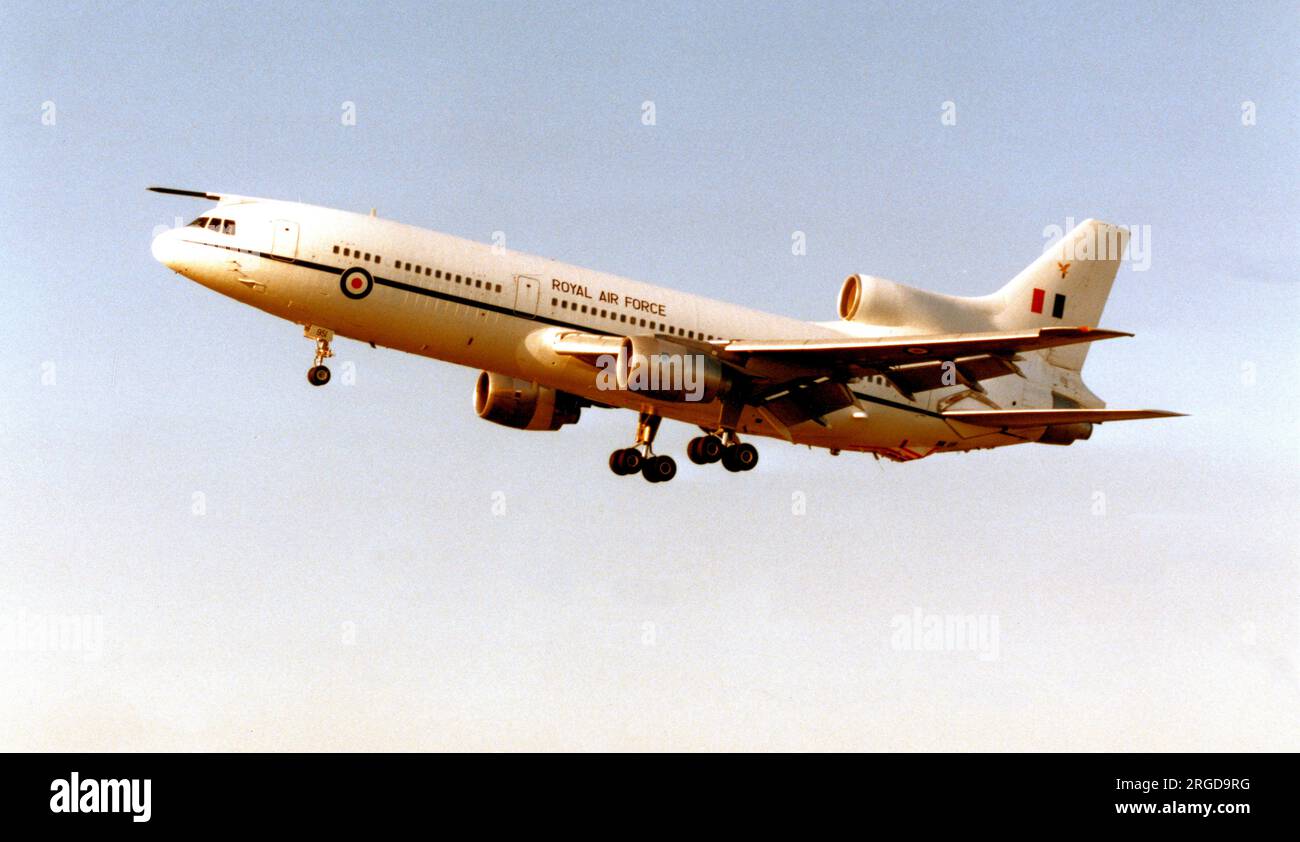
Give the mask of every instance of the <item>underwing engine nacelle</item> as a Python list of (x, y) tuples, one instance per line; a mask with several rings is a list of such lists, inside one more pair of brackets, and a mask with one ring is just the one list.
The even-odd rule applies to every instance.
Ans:
[(1057, 445), (1069, 445), (1076, 441), (1089, 439), (1092, 433), (1093, 423), (1072, 423), (1070, 424), (1059, 424), (1047, 426), (1038, 440), (1039, 443)]
[(512, 428), (527, 430), (558, 430), (562, 425), (576, 423), (579, 419), (581, 407), (577, 398), (573, 395), (531, 382), (483, 370), (477, 380), (474, 394), (475, 410), (480, 418)]
[(708, 402), (727, 391), (730, 381), (717, 359), (710, 354), (653, 336), (636, 335), (625, 338), (617, 360), (615, 373), (618, 387), (653, 399), (677, 402)]

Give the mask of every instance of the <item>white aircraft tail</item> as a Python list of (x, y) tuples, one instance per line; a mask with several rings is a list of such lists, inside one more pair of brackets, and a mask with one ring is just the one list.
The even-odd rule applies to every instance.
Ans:
[[(999, 330), (1048, 326), (1097, 327), (1128, 241), (1128, 232), (1125, 228), (1090, 219), (1082, 222), (989, 298), (999, 303), (993, 319)], [(1075, 371), (1081, 370), (1089, 347), (1088, 343), (1053, 348), (1047, 358), (1052, 364)]]

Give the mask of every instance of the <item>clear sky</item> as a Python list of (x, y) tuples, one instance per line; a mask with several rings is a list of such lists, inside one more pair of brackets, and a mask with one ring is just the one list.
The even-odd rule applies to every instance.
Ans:
[[(1300, 514), (1297, 73), (1300, 19), (1293, 4), (846, 5), (274, 4), (2, 5), (0, 56), (0, 404), (0, 749), (793, 748), (930, 749), (1300, 749)], [(188, 282), (151, 260), (151, 235), (204, 205), (144, 192), (150, 183), (291, 199), (365, 211), (530, 252), (808, 319), (830, 319), (842, 277), (859, 271), (960, 295), (995, 290), (1043, 250), (1045, 228), (1090, 216), (1149, 229), (1150, 267), (1123, 266), (1102, 324), (1138, 334), (1093, 349), (1084, 377), (1111, 406), (1175, 408), (1192, 417), (1106, 426), (1070, 448), (1027, 446), (899, 465), (760, 441), (760, 468), (743, 476), (687, 464), (669, 486), (612, 476), (605, 458), (633, 437), (632, 413), (592, 411), (559, 433), (514, 432), (476, 419), (469, 398), (476, 372), (340, 339), (331, 386), (306, 384), (311, 345), (297, 328)], [(977, 652), (921, 646), (898, 630), (913, 617), (974, 617), (988, 637)], [(43, 644), (32, 629), (74, 618), (81, 640)], [(692, 429), (665, 424), (660, 449), (680, 455)]]

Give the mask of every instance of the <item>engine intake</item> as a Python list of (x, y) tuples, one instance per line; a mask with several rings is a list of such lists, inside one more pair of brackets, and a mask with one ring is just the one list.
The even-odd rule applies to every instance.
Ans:
[(960, 298), (918, 289), (882, 278), (856, 274), (847, 277), (841, 287), (837, 300), (837, 311), (841, 319), (865, 324), (894, 327), (906, 327), (940, 331), (970, 330), (975, 331), (990, 329), (993, 305), (988, 299)]
[(1093, 425), (1089, 423), (1073, 423), (1071, 424), (1060, 424), (1047, 426), (1038, 440), (1038, 443), (1067, 446), (1078, 440), (1086, 440), (1091, 437)]
[(512, 428), (528, 430), (557, 430), (564, 425), (579, 421), (581, 406), (576, 396), (531, 382), (483, 370), (477, 380), (474, 394), (475, 410), (480, 418)]

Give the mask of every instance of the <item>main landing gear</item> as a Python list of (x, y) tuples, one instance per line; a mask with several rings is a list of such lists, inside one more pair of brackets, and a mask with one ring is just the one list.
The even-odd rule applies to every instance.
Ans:
[(692, 462), (701, 465), (710, 464), (720, 461), (727, 470), (733, 472), (741, 472), (751, 470), (758, 464), (758, 450), (751, 444), (741, 442), (733, 431), (726, 430), (719, 433), (713, 433), (692, 439), (688, 444), (687, 453)]
[[(610, 469), (619, 476), (641, 473), (649, 482), (665, 482), (676, 476), (677, 466), (671, 457), (653, 454), (652, 445), (661, 420), (659, 416), (643, 412), (639, 416), (635, 446), (614, 451), (609, 457)], [(687, 454), (693, 463), (700, 465), (721, 462), (728, 471), (737, 472), (752, 470), (758, 463), (758, 451), (753, 445), (740, 442), (734, 431), (726, 430), (694, 438), (688, 443)]]
[(322, 364), (324, 360), (333, 356), (330, 344), (334, 335), (332, 331), (309, 325), (305, 327), (304, 334), (307, 338), (313, 338), (316, 342), (316, 351), (313, 365), (307, 372), (308, 382), (315, 386), (322, 386), (330, 382), (331, 374), (329, 368)]
[(652, 445), (661, 420), (659, 416), (643, 412), (639, 416), (635, 446), (614, 451), (609, 458), (610, 469), (616, 474), (622, 476), (640, 472), (646, 480), (656, 483), (669, 481), (676, 475), (677, 467), (675, 461), (669, 456), (653, 454)]

